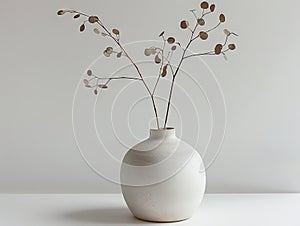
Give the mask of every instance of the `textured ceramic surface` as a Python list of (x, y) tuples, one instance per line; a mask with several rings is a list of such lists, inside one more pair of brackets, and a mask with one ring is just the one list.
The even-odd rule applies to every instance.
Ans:
[(175, 134), (175, 129), (166, 129), (164, 130), (151, 130), (149, 138), (142, 142), (136, 145), (127, 152), (122, 162), (121, 175), (122, 190), (123, 196), (130, 210), (137, 218), (149, 221), (164, 222), (180, 221), (191, 217), (200, 204), (204, 194), (206, 185), (206, 177), (201, 157), (191, 146), (177, 138)]

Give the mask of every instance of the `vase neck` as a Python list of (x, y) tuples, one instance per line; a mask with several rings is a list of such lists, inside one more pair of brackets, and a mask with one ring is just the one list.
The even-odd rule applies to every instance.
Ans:
[(161, 139), (163, 138), (176, 137), (175, 130), (175, 128), (168, 128), (164, 129), (150, 129), (150, 138)]

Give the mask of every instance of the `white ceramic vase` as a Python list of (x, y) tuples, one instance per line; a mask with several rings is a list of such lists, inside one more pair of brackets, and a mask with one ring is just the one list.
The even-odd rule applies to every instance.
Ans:
[(121, 170), (121, 185), (123, 196), (128, 207), (135, 217), (146, 221), (163, 222), (171, 222), (184, 220), (190, 218), (201, 203), (205, 191), (206, 183), (206, 179), (205, 170), (200, 156), (194, 148), (176, 137), (174, 128), (170, 128), (158, 130), (150, 130), (150, 137), (130, 149), (126, 154), (123, 160)]

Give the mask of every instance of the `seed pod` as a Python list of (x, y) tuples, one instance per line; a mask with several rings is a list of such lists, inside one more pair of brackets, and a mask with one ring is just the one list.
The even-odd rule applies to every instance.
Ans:
[(202, 30), (199, 34), (200, 39), (205, 40), (208, 38), (208, 33), (203, 31)]
[(84, 79), (83, 82), (85, 85), (86, 87), (89, 83), (89, 81), (87, 79)]
[(165, 77), (167, 74), (167, 66), (166, 64), (163, 68), (162, 73), (161, 72), (162, 77)]
[(65, 10), (59, 10), (58, 12), (57, 10), (57, 15), (61, 15), (65, 14)]
[(215, 54), (217, 55), (221, 54), (223, 46), (222, 44), (217, 44), (215, 47)]
[(156, 48), (155, 47), (151, 47), (149, 50), (152, 55), (155, 55), (156, 53)]
[(154, 60), (156, 64), (160, 64), (161, 62), (161, 60), (159, 56), (157, 55), (156, 55)]
[(120, 58), (122, 56), (122, 52), (120, 52), (117, 54), (117, 58)]
[(91, 70), (87, 70), (87, 75), (90, 76), (92, 75), (92, 71)]
[(167, 41), (169, 44), (173, 44), (175, 42), (175, 38), (173, 37), (169, 37), (167, 40)]
[(88, 20), (90, 23), (94, 23), (99, 21), (99, 18), (96, 16), (90, 16), (88, 19)]
[(80, 32), (83, 32), (85, 29), (85, 24), (82, 24), (80, 27)]
[(115, 35), (119, 35), (120, 33), (118, 29), (112, 29), (112, 31)]
[(170, 50), (175, 51), (177, 47), (175, 45), (170, 48), (172, 49)]
[(105, 84), (99, 84), (98, 87), (104, 89), (108, 88), (109, 87)]
[(99, 34), (100, 34), (100, 33), (99, 29), (95, 28), (93, 29), (94, 33)]
[(215, 11), (215, 4), (212, 4), (210, 7), (210, 11), (213, 12)]
[(235, 44), (229, 44), (228, 47), (230, 50), (235, 50), (236, 48)]
[(75, 14), (73, 18), (75, 19), (80, 17), (80, 14), (76, 14), (76, 16)]
[(96, 95), (98, 94), (98, 90), (96, 88), (94, 91), (95, 96)]
[(103, 53), (105, 55), (103, 56), (110, 57), (110, 53), (108, 53), (105, 49)]
[(105, 51), (109, 54), (113, 53), (113, 47), (107, 47)]
[(200, 26), (204, 26), (205, 24), (205, 20), (203, 18), (199, 18), (198, 17), (197, 22)]
[(180, 27), (183, 29), (187, 29), (189, 25), (188, 21), (184, 20), (182, 22), (181, 20)]
[(209, 6), (208, 2), (204, 1), (200, 4), (200, 7), (203, 9), (207, 9)]
[(225, 22), (225, 15), (224, 14), (220, 14), (219, 19), (220, 22), (223, 23)]
[(151, 54), (151, 50), (147, 48), (144, 50), (144, 54), (147, 56), (150, 56)]
[(228, 36), (232, 33), (227, 29), (224, 29), (224, 33), (227, 37)]

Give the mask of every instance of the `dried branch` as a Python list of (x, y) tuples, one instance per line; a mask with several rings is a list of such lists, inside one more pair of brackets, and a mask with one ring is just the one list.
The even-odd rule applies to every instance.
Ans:
[[(159, 37), (162, 37), (163, 43), (163, 48), (153, 47), (147, 48), (144, 52), (146, 56), (155, 55), (154, 61), (156, 64), (160, 64), (158, 75), (152, 91), (151, 91), (135, 61), (130, 57), (123, 46), (120, 41), (120, 31), (114, 28), (111, 32), (97, 16), (90, 16), (84, 13), (73, 10), (59, 10), (56, 14), (61, 15), (67, 13), (76, 14), (72, 17), (77, 20), (77, 18), (84, 17), (84, 19), (79, 29), (81, 33), (85, 30), (87, 22), (98, 25), (103, 30), (101, 31), (97, 28), (93, 29), (94, 33), (107, 37), (113, 40), (120, 49), (118, 52), (113, 50), (113, 47), (107, 47), (103, 53), (107, 58), (112, 54), (116, 54), (117, 58), (124, 56), (128, 59), (137, 72), (138, 77), (125, 76), (113, 77), (100, 77), (93, 74), (91, 70), (87, 70), (87, 74), (91, 78), (82, 80), (87, 88), (95, 88), (94, 93), (98, 94), (98, 88), (103, 89), (108, 88), (109, 83), (114, 80), (134, 80), (141, 81), (150, 97), (156, 119), (157, 128), (160, 129), (157, 110), (154, 96), (161, 78), (166, 76), (169, 70), (171, 72), (172, 78), (170, 89), (168, 97), (168, 102), (164, 120), (164, 124), (163, 128), (166, 128), (168, 120), (172, 97), (176, 78), (184, 61), (185, 60), (192, 57), (203, 56), (223, 55), (225, 59), (227, 59), (226, 52), (230, 50), (235, 50), (236, 46), (232, 43), (227, 45), (230, 36), (233, 35), (237, 36), (236, 34), (225, 29), (224, 32), (226, 36), (223, 44), (219, 43), (216, 44), (213, 50), (205, 52), (194, 53), (189, 55), (186, 54), (193, 42), (197, 40), (204, 41), (209, 38), (209, 33), (219, 28), (221, 24), (225, 22), (226, 19), (224, 14), (219, 14), (219, 22), (213, 27), (207, 30), (203, 30), (197, 31), (197, 28), (206, 24), (206, 16), (214, 12), (215, 10), (215, 4), (210, 4), (204, 0), (200, 4), (201, 11), (198, 17), (196, 9), (189, 10), (193, 15), (196, 22), (194, 28), (191, 28), (189, 22), (186, 20), (181, 20), (180, 25), (181, 29), (190, 31), (190, 36), (185, 47), (182, 47), (180, 43), (173, 37), (164, 38), (164, 31), (160, 33)], [(173, 54), (177, 47), (180, 47), (183, 51), (178, 64), (175, 69), (171, 63)], [(166, 45), (167, 43), (171, 45), (171, 50), (166, 55)], [(98, 83), (106, 79), (106, 83)]]

